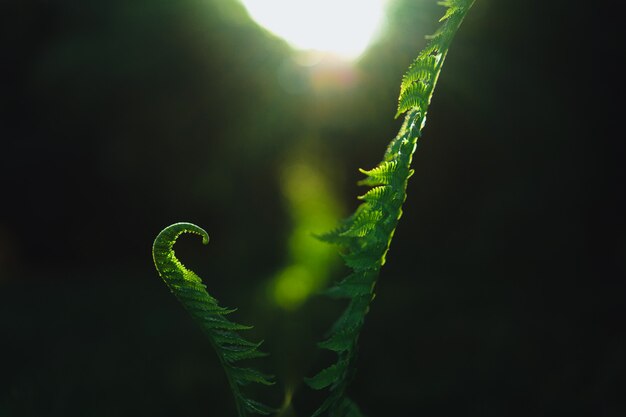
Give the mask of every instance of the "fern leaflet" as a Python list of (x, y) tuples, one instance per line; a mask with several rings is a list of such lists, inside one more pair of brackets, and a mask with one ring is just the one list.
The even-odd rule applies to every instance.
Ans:
[(232, 322), (225, 317), (236, 310), (219, 306), (217, 300), (209, 295), (201, 279), (193, 271), (189, 270), (176, 258), (173, 247), (178, 237), (184, 233), (197, 234), (203, 238), (203, 244), (208, 244), (209, 237), (206, 231), (192, 223), (176, 223), (166, 228), (156, 237), (153, 247), (153, 258), (157, 270), (171, 291), (201, 327), (208, 337), (224, 369), (234, 396), (238, 417), (245, 417), (252, 413), (267, 415), (273, 412), (272, 408), (246, 397), (241, 391), (241, 386), (251, 383), (269, 385), (273, 384), (271, 377), (253, 369), (234, 366), (238, 361), (266, 356), (266, 354), (258, 350), (262, 342), (254, 343), (244, 339), (236, 332), (252, 328)]
[(364, 201), (352, 216), (347, 219), (335, 230), (319, 238), (325, 241), (337, 244), (343, 249), (342, 254), (346, 263), (353, 271), (350, 275), (326, 291), (327, 296), (349, 299), (349, 304), (341, 316), (332, 327), (326, 340), (319, 343), (319, 347), (337, 353), (337, 361), (311, 378), (307, 378), (307, 384), (315, 390), (329, 388), (329, 396), (314, 413), (313, 417), (326, 414), (332, 417), (362, 417), (358, 408), (346, 395), (346, 390), (354, 374), (358, 338), (371, 302), (374, 297), (374, 287), (388, 250), (398, 221), (402, 214), (402, 205), (406, 198), (407, 179), (414, 173), (410, 167), (417, 143), (426, 121), (426, 116), (434, 89), (453, 38), (474, 0), (451, 0), (438, 3), (447, 8), (441, 20), (442, 24), (409, 68), (402, 80), (396, 117), (406, 112), (405, 120), (398, 134), (388, 146), (383, 159), (374, 169), (361, 171), (367, 177), (358, 184), (375, 187), (359, 198)]

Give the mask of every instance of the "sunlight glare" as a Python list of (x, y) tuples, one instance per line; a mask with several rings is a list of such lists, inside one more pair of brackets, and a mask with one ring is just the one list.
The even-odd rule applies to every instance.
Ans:
[(253, 19), (270, 31), (284, 39), (297, 49), (334, 52), (347, 58), (356, 58), (365, 50), (374, 36), (381, 27), (386, 0), (241, 0)]

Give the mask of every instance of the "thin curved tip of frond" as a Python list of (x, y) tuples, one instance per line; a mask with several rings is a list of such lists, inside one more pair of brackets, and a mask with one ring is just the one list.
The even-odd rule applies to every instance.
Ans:
[(209, 243), (209, 236), (207, 232), (202, 228), (192, 223), (186, 222), (178, 222), (168, 226), (161, 231), (157, 237), (157, 239), (163, 239), (163, 238), (175, 241), (180, 234), (185, 233), (189, 233), (198, 235), (202, 237), (202, 241), (205, 246)]
[(202, 241), (203, 245), (207, 245), (209, 242), (210, 238), (207, 232), (202, 228), (192, 223), (186, 222), (179, 222), (171, 226), (178, 225), (182, 227), (186, 227), (184, 231), (189, 233), (196, 234), (200, 235), (202, 237)]

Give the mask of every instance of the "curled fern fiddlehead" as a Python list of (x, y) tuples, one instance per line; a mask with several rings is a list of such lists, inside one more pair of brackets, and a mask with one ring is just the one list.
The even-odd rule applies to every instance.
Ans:
[(380, 164), (369, 171), (360, 170), (367, 177), (359, 184), (374, 187), (358, 198), (365, 202), (334, 231), (320, 237), (324, 241), (340, 245), (345, 263), (353, 270), (350, 275), (326, 291), (328, 296), (349, 299), (349, 305), (331, 328), (328, 338), (317, 345), (337, 354), (337, 362), (306, 381), (314, 389), (329, 389), (329, 396), (312, 416), (316, 417), (326, 413), (332, 417), (358, 417), (362, 415), (358, 408), (346, 395), (346, 390), (354, 374), (358, 338), (371, 302), (374, 296), (374, 287), (387, 253), (405, 201), (407, 181), (414, 171), (410, 168), (416, 145), (426, 121), (426, 116), (434, 89), (453, 38), (474, 0), (451, 0), (438, 3), (448, 8), (441, 19), (442, 25), (430, 38), (430, 42), (411, 65), (402, 80), (396, 117), (407, 112), (404, 122), (398, 134), (390, 143)]
[(258, 350), (261, 343), (253, 343), (242, 338), (237, 332), (251, 327), (232, 322), (225, 317), (235, 310), (219, 306), (217, 300), (209, 295), (200, 277), (186, 267), (176, 258), (173, 247), (178, 237), (184, 233), (197, 234), (203, 238), (203, 244), (208, 244), (209, 237), (206, 231), (192, 223), (176, 223), (166, 228), (156, 237), (153, 247), (153, 258), (157, 270), (171, 291), (206, 333), (224, 369), (235, 399), (238, 417), (246, 417), (249, 413), (266, 414), (273, 412), (272, 408), (246, 397), (241, 391), (241, 386), (251, 383), (272, 384), (272, 377), (250, 368), (234, 366), (238, 361), (265, 356), (266, 354)]

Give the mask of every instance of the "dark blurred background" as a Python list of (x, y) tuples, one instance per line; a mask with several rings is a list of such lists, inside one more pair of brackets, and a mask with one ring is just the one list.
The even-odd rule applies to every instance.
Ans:
[[(309, 233), (321, 232), (356, 206), (358, 167), (373, 167), (400, 126), (393, 116), (401, 76), (435, 27), (442, 10), (430, 0), (392, 0), (384, 30), (364, 55), (351, 66), (326, 57), (306, 62), (281, 40), (257, 26), (235, 0), (64, 0), (1, 0), (0, 5), (0, 352), (0, 416), (235, 416), (225, 379), (207, 341), (167, 290), (152, 266), (151, 242), (162, 228), (176, 221), (191, 221), (207, 229), (212, 240), (208, 248), (192, 237), (180, 238), (178, 256), (201, 276), (223, 305), (239, 307), (232, 319), (256, 325), (249, 338), (263, 340), (271, 356), (257, 365), (277, 375), (277, 386), (253, 394), (276, 405), (291, 397), (295, 406), (283, 415), (308, 416), (322, 397), (299, 382), (332, 360), (314, 346), (339, 312), (342, 304), (311, 295), (344, 272), (331, 248), (318, 246)], [(477, 0), (453, 45), (431, 106), (428, 123), (416, 154), (406, 204), (362, 337), (358, 373), (350, 393), (369, 417), (405, 415), (444, 416), (626, 416), (626, 283), (626, 253), (623, 131), (616, 130), (623, 107), (617, 58), (622, 48), (611, 9), (595, 10), (593, 3)]]

